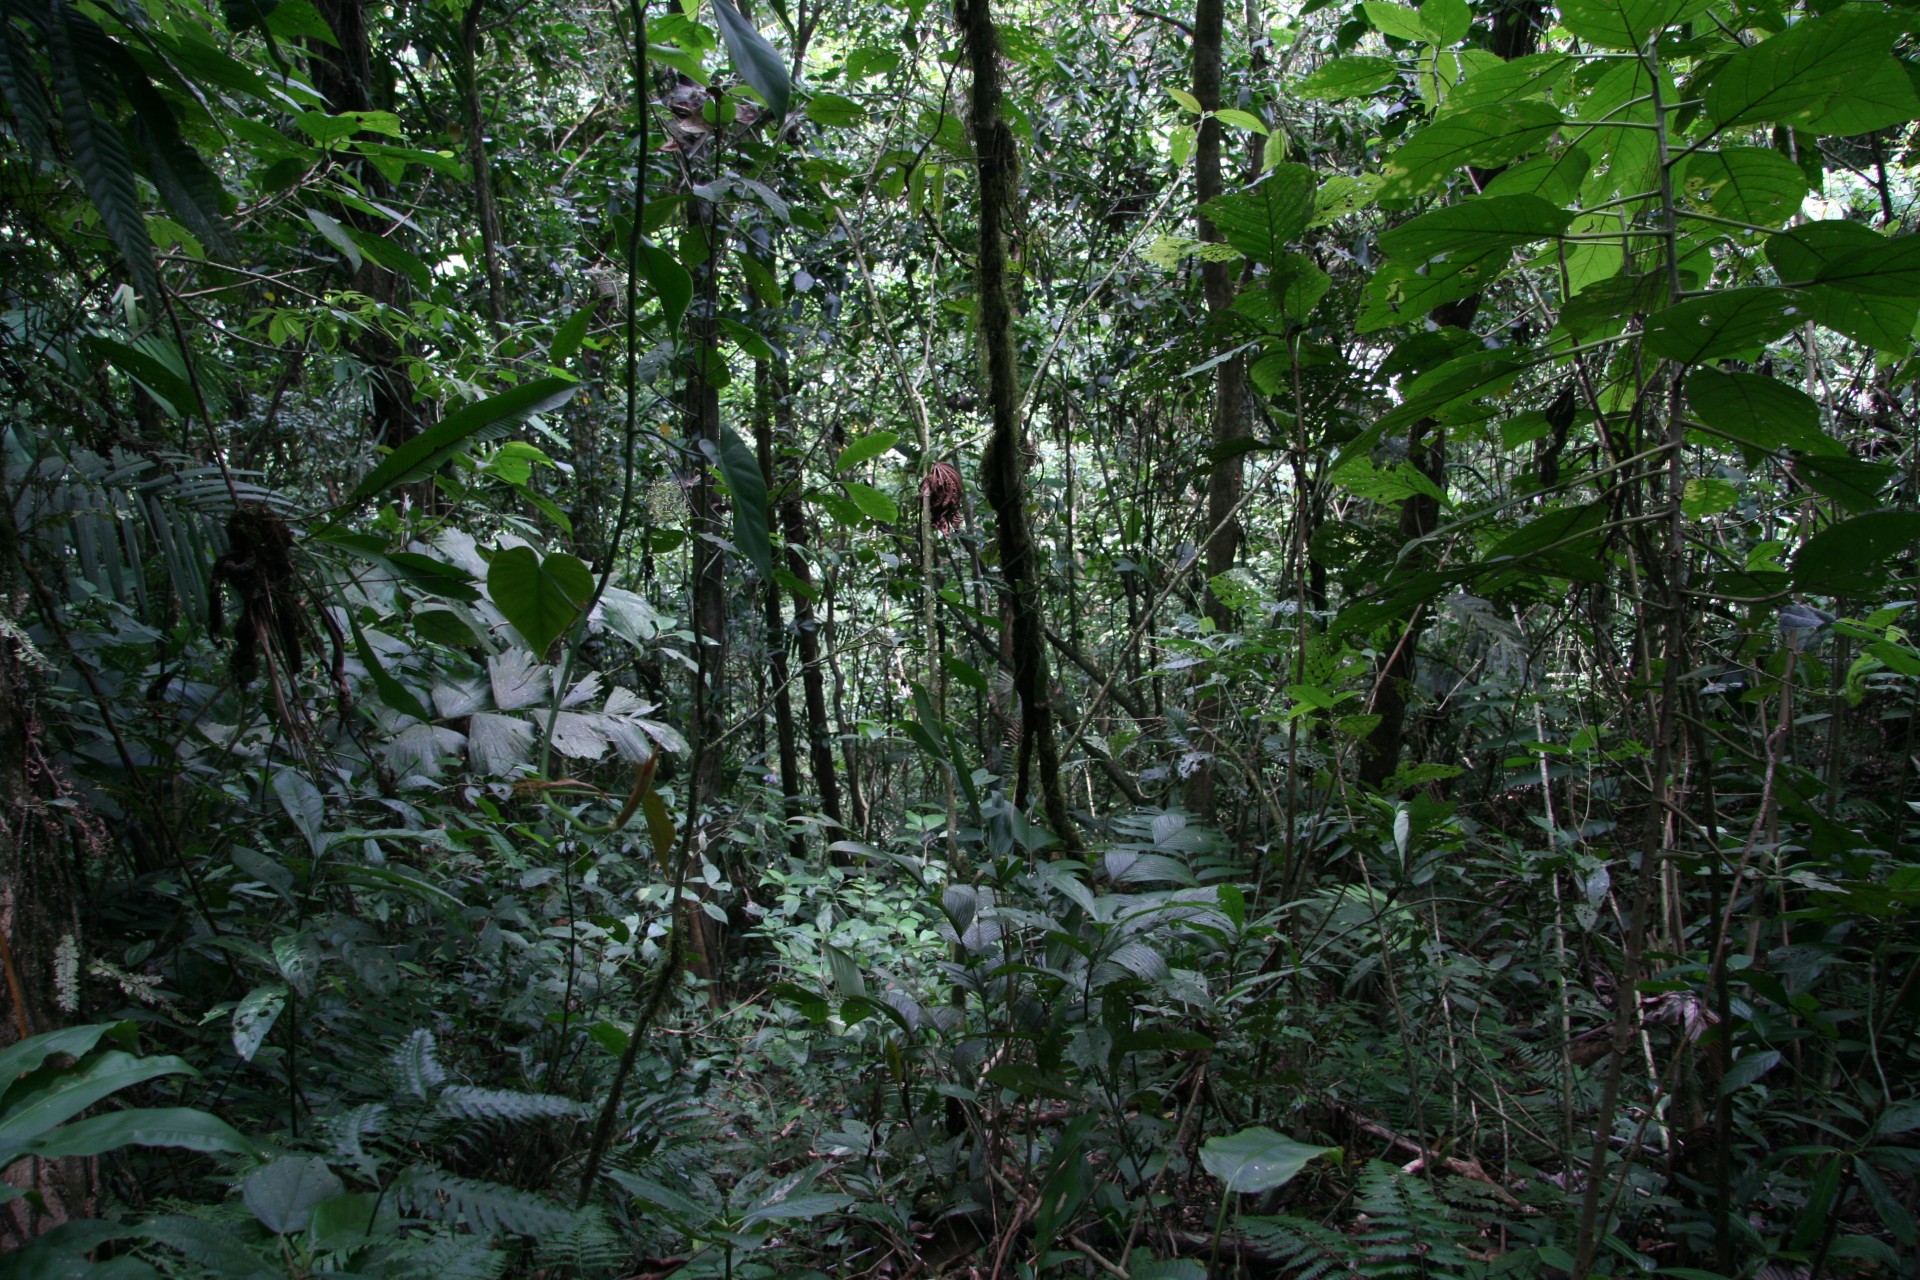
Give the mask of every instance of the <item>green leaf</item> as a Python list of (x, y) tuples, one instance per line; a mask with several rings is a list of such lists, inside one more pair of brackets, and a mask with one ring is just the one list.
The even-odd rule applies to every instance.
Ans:
[(579, 351), (587, 334), (593, 315), (593, 307), (582, 307), (558, 329), (549, 350), (548, 361), (555, 366), (563, 364)]
[(128, 1021), (77, 1026), (40, 1034), (18, 1042), (0, 1051), (0, 1099), (4, 1099), (6, 1094), (21, 1077), (38, 1069), (48, 1057), (62, 1055), (78, 1058), (90, 1052), (103, 1037), (112, 1036), (132, 1045), (133, 1027)]
[(152, 244), (142, 208), (134, 172), (120, 129), (95, 109), (96, 98), (111, 106), (118, 93), (96, 60), (81, 51), (106, 38), (100, 28), (75, 5), (60, 4), (47, 27), (47, 51), (66, 140), (83, 187), (140, 291), (151, 297), (158, 287)]
[(1883, 511), (1855, 516), (1829, 526), (1809, 538), (1794, 558), (1792, 568), (1796, 589), (1827, 595), (1873, 595), (1891, 585), (1882, 568), (1885, 561), (1920, 543), (1920, 511)]
[(1731, 509), (1738, 501), (1738, 489), (1730, 482), (1716, 477), (1693, 477), (1686, 481), (1681, 504), (1683, 516), (1692, 520)]
[(1195, 115), (1204, 114), (1204, 109), (1200, 102), (1192, 93), (1176, 88), (1169, 88), (1166, 93), (1184, 110)]
[(1379, 195), (1384, 199), (1406, 200), (1439, 188), (1449, 180), (1460, 177), (1468, 166), (1490, 167), (1505, 164), (1545, 144), (1562, 123), (1561, 113), (1548, 104), (1535, 101), (1518, 101), (1493, 106), (1469, 108), (1438, 118), (1401, 145), (1388, 160)]
[(1813, 283), (1863, 295), (1902, 298), (1920, 298), (1920, 234), (1877, 239), (1877, 243), (1845, 251), (1821, 268)]
[(288, 988), (280, 983), (253, 988), (235, 1007), (232, 1013), (232, 1042), (237, 1053), (244, 1061), (251, 1061), (277, 1021), (288, 997)]
[(1782, 1060), (1782, 1054), (1776, 1050), (1748, 1050), (1741, 1055), (1728, 1070), (1721, 1081), (1719, 1092), (1723, 1098), (1757, 1081)]
[(243, 1199), (247, 1207), (262, 1224), (275, 1233), (285, 1235), (305, 1228), (315, 1208), (345, 1191), (344, 1184), (319, 1157), (284, 1157), (254, 1172), (242, 1184)]
[(1437, 38), (1418, 12), (1411, 8), (1381, 0), (1366, 0), (1361, 6), (1370, 24), (1382, 34), (1415, 43), (1437, 43)]
[(692, 276), (673, 254), (643, 238), (637, 246), (638, 256), (635, 266), (662, 305), (669, 333), (677, 332), (693, 294)]
[(1242, 1194), (1258, 1194), (1283, 1186), (1294, 1178), (1315, 1158), (1335, 1154), (1339, 1148), (1300, 1144), (1265, 1127), (1255, 1126), (1233, 1135), (1211, 1138), (1200, 1148), (1203, 1168), (1222, 1183), (1227, 1192)]
[(65, 1124), (30, 1145), (29, 1153), (41, 1158), (90, 1157), (125, 1146), (170, 1147), (209, 1153), (253, 1154), (259, 1146), (228, 1124), (205, 1112), (188, 1108), (158, 1108), (117, 1111)]
[(431, 474), (468, 444), (496, 438), (531, 416), (552, 411), (567, 402), (576, 393), (579, 384), (563, 377), (547, 377), (526, 382), (498, 395), (464, 406), (443, 418), (438, 424), (396, 448), (361, 481), (344, 505), (354, 506), (396, 485), (411, 482)]
[(1230, 245), (1255, 260), (1272, 266), (1284, 257), (1289, 243), (1301, 236), (1313, 214), (1316, 182), (1313, 172), (1304, 165), (1284, 164), (1276, 166), (1255, 186), (1243, 192), (1218, 197), (1204, 204), (1201, 211), (1220, 231)]
[(898, 507), (891, 497), (876, 488), (859, 482), (845, 481), (843, 485), (849, 497), (864, 515), (882, 524), (891, 524), (899, 519)]
[(888, 431), (877, 431), (851, 442), (843, 449), (835, 465), (835, 471), (844, 471), (883, 454), (896, 445), (901, 437), (896, 433)]
[(1886, 60), (1901, 21), (1889, 14), (1849, 6), (1823, 16), (1808, 18), (1734, 55), (1715, 75), (1704, 96), (1707, 115), (1722, 128), (1758, 122), (1805, 122), (1824, 113), (1835, 100), (1869, 75), (1876, 64)]
[(753, 565), (763, 581), (773, 576), (766, 484), (755, 455), (730, 427), (722, 427), (719, 444), (719, 462), (733, 499), (734, 544)]
[(1819, 406), (1810, 396), (1776, 379), (1762, 375), (1703, 367), (1689, 373), (1684, 387), (1694, 416), (1713, 431), (1766, 453), (1789, 448), (1819, 453), (1845, 450), (1821, 432)]
[(361, 251), (342, 225), (334, 218), (318, 210), (308, 208), (304, 210), (309, 221), (322, 236), (346, 258), (351, 273), (359, 271), (363, 263)]
[(1465, 38), (1471, 29), (1473, 14), (1467, 0), (1421, 0), (1418, 10), (1420, 18), (1440, 45), (1451, 45)]
[(1267, 136), (1269, 132), (1268, 125), (1257, 116), (1244, 110), (1224, 108), (1214, 112), (1215, 119), (1233, 127), (1262, 136)]
[(140, 1058), (114, 1049), (85, 1060), (77, 1065), (54, 1073), (51, 1078), (17, 1099), (9, 1095), (4, 1112), (0, 1112), (0, 1163), (9, 1163), (43, 1134), (97, 1102), (121, 1090), (168, 1074), (196, 1074), (191, 1066), (177, 1057)]
[(358, 655), (369, 674), (382, 701), (391, 708), (420, 721), (429, 721), (432, 717), (416, 696), (402, 685), (387, 671), (366, 639), (358, 621), (349, 616), (349, 622)]
[(1851, 513), (1858, 514), (1873, 511), (1881, 505), (1880, 495), (1899, 473), (1894, 467), (1829, 451), (1821, 454), (1801, 453), (1795, 455), (1796, 468), (1803, 483), (1820, 495), (1831, 499)]
[(1645, 47), (1649, 38), (1677, 23), (1686, 21), (1709, 7), (1711, 0), (1561, 0), (1559, 7), (1562, 25), (1586, 42), (1601, 48), (1636, 52)]
[(1766, 227), (1779, 226), (1798, 213), (1808, 188), (1805, 172), (1778, 151), (1757, 147), (1727, 146), (1715, 151), (1698, 152), (1686, 158), (1679, 167), (1678, 192), (1707, 207), (1715, 215)]
[(1526, 243), (1565, 233), (1574, 215), (1533, 194), (1478, 198), (1435, 210), (1381, 234), (1377, 240), (1383, 252), (1417, 265), (1442, 254), (1482, 254), (1496, 250), (1510, 251)]
[(170, 360), (163, 360), (150, 352), (98, 335), (89, 335), (82, 340), (82, 346), (89, 354), (114, 366), (143, 389), (173, 417), (181, 417), (196, 411), (196, 399), (191, 383), (177, 359), (178, 351), (169, 351)]
[(857, 125), (864, 119), (865, 111), (857, 102), (841, 95), (823, 92), (814, 95), (808, 102), (805, 109), (808, 120), (826, 127), (843, 127)]
[(1680, 302), (1655, 314), (1648, 321), (1645, 340), (1648, 350), (1676, 361), (1690, 362), (1751, 352), (1812, 318), (1809, 300), (1797, 290), (1771, 287), (1750, 287), (1725, 290)]
[(1353, 55), (1334, 59), (1294, 85), (1293, 92), (1300, 97), (1328, 101), (1338, 101), (1370, 94), (1393, 82), (1399, 74), (1399, 65), (1388, 58)]
[(489, 597), (537, 658), (543, 657), (554, 642), (576, 622), (594, 589), (593, 574), (583, 562), (569, 554), (555, 553), (542, 560), (532, 548), (522, 545), (499, 552), (490, 564), (487, 582)]
[(784, 59), (729, 0), (712, 0), (721, 35), (735, 69), (770, 107), (776, 125), (785, 120), (790, 104), (791, 82)]

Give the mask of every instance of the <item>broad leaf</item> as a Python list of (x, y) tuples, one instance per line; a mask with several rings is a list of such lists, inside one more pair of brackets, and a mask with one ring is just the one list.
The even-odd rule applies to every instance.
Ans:
[(1784, 31), (1738, 53), (1723, 66), (1707, 88), (1705, 103), (1708, 116), (1722, 128), (1758, 122), (1805, 121), (1818, 116), (1885, 60), (1899, 27), (1899, 20), (1887, 14), (1850, 6), (1826, 15), (1804, 19)]
[(1823, 266), (1814, 278), (1813, 283), (1864, 295), (1900, 298), (1920, 298), (1920, 234), (1878, 239), (1877, 243), (1845, 251)]
[(237, 1054), (245, 1061), (252, 1061), (283, 1010), (288, 994), (288, 988), (280, 983), (253, 988), (234, 1008), (232, 1014), (232, 1043)]
[(255, 1217), (271, 1231), (283, 1235), (304, 1229), (317, 1206), (344, 1192), (344, 1185), (323, 1160), (317, 1157), (284, 1157), (251, 1174), (242, 1185), (243, 1201)]
[(844, 487), (849, 497), (864, 515), (882, 524), (890, 524), (899, 520), (899, 510), (893, 499), (883, 492), (869, 485), (852, 481), (845, 481)]
[(1545, 144), (1560, 126), (1562, 118), (1558, 110), (1542, 102), (1522, 101), (1487, 107), (1473, 107), (1438, 118), (1401, 145), (1388, 160), (1380, 193), (1383, 199), (1405, 200), (1435, 190), (1450, 180), (1462, 177), (1467, 166), (1501, 166)]
[(835, 470), (844, 471), (885, 453), (901, 439), (897, 433), (883, 430), (871, 433), (849, 443), (841, 452), (835, 466)]
[(5, 1110), (0, 1115), (0, 1162), (9, 1163), (43, 1134), (97, 1102), (121, 1090), (168, 1074), (196, 1074), (186, 1062), (174, 1056), (141, 1058), (112, 1049), (55, 1074), (31, 1092), (16, 1098), (9, 1095)]
[(719, 462), (733, 498), (734, 543), (765, 581), (773, 575), (766, 485), (756, 457), (731, 427), (722, 427), (719, 444)]
[(1304, 232), (1313, 214), (1316, 182), (1312, 171), (1303, 165), (1285, 164), (1276, 166), (1260, 183), (1243, 192), (1218, 197), (1203, 206), (1201, 212), (1218, 228), (1229, 244), (1256, 261), (1271, 265), (1279, 261), (1288, 250), (1288, 245)]
[(791, 82), (785, 60), (729, 0), (712, 0), (721, 34), (735, 69), (770, 107), (777, 127), (787, 114), (791, 95)]
[(1707, 207), (1715, 215), (1764, 227), (1778, 227), (1799, 212), (1808, 185), (1805, 172), (1780, 152), (1758, 147), (1732, 146), (1687, 156), (1679, 168), (1678, 192)]
[(1390, 59), (1357, 55), (1336, 58), (1294, 85), (1292, 91), (1300, 97), (1329, 101), (1337, 101), (1370, 94), (1393, 82), (1399, 74), (1399, 65)]
[(1683, 301), (1650, 317), (1645, 339), (1648, 350), (1674, 360), (1690, 362), (1751, 352), (1812, 318), (1809, 300), (1796, 290), (1770, 287), (1750, 287), (1725, 290)]
[(30, 1153), (41, 1158), (90, 1157), (126, 1146), (170, 1147), (201, 1152), (248, 1154), (258, 1151), (258, 1145), (230, 1125), (205, 1112), (189, 1108), (158, 1108), (116, 1111), (62, 1125), (31, 1145)]
[(1819, 406), (1810, 396), (1776, 379), (1762, 375), (1703, 367), (1692, 371), (1685, 383), (1686, 394), (1694, 415), (1713, 431), (1766, 453), (1789, 447), (1810, 452), (1844, 452), (1844, 448), (1821, 432)]
[(359, 483), (345, 505), (354, 506), (396, 485), (417, 480), (431, 474), (467, 445), (496, 438), (531, 416), (552, 411), (569, 401), (579, 385), (566, 378), (551, 377), (536, 379), (489, 398), (459, 408), (431, 428), (396, 448)]
[(1828, 595), (1867, 595), (1886, 589), (1890, 582), (1882, 567), (1885, 561), (1920, 542), (1920, 511), (1879, 511), (1852, 517), (1823, 529), (1807, 540), (1793, 560), (1793, 578), (1797, 589)]
[(1201, 1162), (1206, 1171), (1220, 1181), (1227, 1193), (1258, 1194), (1283, 1186), (1301, 1172), (1314, 1159), (1335, 1153), (1340, 1149), (1298, 1143), (1264, 1127), (1254, 1126), (1233, 1135), (1212, 1138), (1201, 1147)]
[(1557, 236), (1566, 230), (1574, 215), (1537, 196), (1524, 194), (1478, 198), (1435, 210), (1381, 234), (1378, 242), (1383, 252), (1417, 265), (1439, 255), (1482, 254), (1495, 250), (1511, 250), (1529, 242)]
[(677, 332), (693, 294), (693, 281), (690, 273), (672, 253), (644, 239), (637, 246), (636, 269), (645, 280), (662, 306), (669, 334)]
[(593, 591), (593, 575), (586, 565), (575, 557), (558, 552), (542, 559), (528, 546), (517, 546), (498, 553), (489, 568), (487, 586), (493, 603), (524, 640), (536, 658), (544, 656), (554, 642), (574, 624)]
[(1559, 7), (1562, 25), (1581, 39), (1600, 48), (1634, 51), (1644, 48), (1650, 38), (1676, 23), (1685, 21), (1708, 8), (1711, 0), (1561, 0)]

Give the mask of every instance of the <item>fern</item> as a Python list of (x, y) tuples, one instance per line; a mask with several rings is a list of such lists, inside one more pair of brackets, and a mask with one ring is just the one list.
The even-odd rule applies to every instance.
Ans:
[(390, 1058), (390, 1069), (393, 1083), (399, 1095), (425, 1101), (433, 1098), (446, 1080), (446, 1074), (438, 1059), (437, 1044), (432, 1033), (424, 1029), (415, 1029)]
[(446, 1114), (459, 1119), (524, 1121), (573, 1117), (579, 1113), (579, 1104), (565, 1097), (465, 1086), (451, 1086), (440, 1092), (436, 1106)]
[(150, 295), (158, 290), (152, 243), (140, 201), (133, 167), (120, 129), (96, 109), (96, 102), (117, 106), (118, 91), (101, 64), (97, 47), (107, 39), (93, 20), (68, 5), (60, 5), (57, 17), (48, 25), (49, 53), (63, 127), (82, 185), (141, 291)]
[(537, 1247), (537, 1257), (541, 1264), (551, 1270), (581, 1274), (611, 1271), (626, 1261), (630, 1254), (629, 1248), (607, 1219), (603, 1211), (597, 1207), (574, 1214), (568, 1227), (540, 1237)]
[(575, 1213), (543, 1197), (494, 1183), (456, 1176), (421, 1165), (397, 1178), (392, 1189), (403, 1208), (427, 1218), (450, 1223), (463, 1222), (478, 1235), (491, 1236), (499, 1233), (540, 1237), (570, 1229)]
[(352, 1165), (361, 1175), (370, 1179), (376, 1179), (381, 1162), (378, 1155), (366, 1149), (366, 1140), (381, 1132), (389, 1109), (385, 1104), (360, 1104), (329, 1119), (326, 1127), (332, 1146), (332, 1156), (335, 1161)]
[(1356, 1202), (1367, 1223), (1359, 1245), (1358, 1271), (1369, 1280), (1424, 1280), (1428, 1277), (1465, 1277), (1479, 1274), (1480, 1269), (1457, 1241), (1466, 1231), (1423, 1177), (1409, 1175), (1383, 1162), (1373, 1161), (1361, 1176)]
[(392, 1261), (404, 1264), (404, 1269), (393, 1273), (433, 1277), (437, 1280), (494, 1280), (504, 1273), (509, 1260), (508, 1253), (490, 1247), (485, 1240), (473, 1237), (440, 1234), (405, 1241), (391, 1252)]
[(1274, 1259), (1293, 1280), (1346, 1280), (1356, 1274), (1354, 1241), (1339, 1232), (1312, 1221), (1292, 1216), (1241, 1219), (1238, 1225), (1244, 1235)]

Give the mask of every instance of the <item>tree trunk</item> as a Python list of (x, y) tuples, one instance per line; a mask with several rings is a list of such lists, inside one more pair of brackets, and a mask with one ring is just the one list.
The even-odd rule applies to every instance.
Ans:
[[(1233, 568), (1241, 533), (1234, 512), (1245, 488), (1243, 455), (1226, 456), (1226, 447), (1248, 434), (1247, 381), (1243, 358), (1237, 356), (1218, 366), (1211, 437), (1216, 459), (1208, 478), (1204, 568), (1209, 581)], [(1224, 0), (1199, 0), (1195, 17), (1193, 74), (1194, 96), (1208, 113), (1221, 108)], [(1218, 732), (1226, 710), (1219, 686), (1212, 686), (1200, 697), (1195, 713), (1197, 745), (1203, 754), (1187, 788), (1187, 805), (1206, 821), (1214, 821), (1217, 809), (1215, 751), (1209, 737)], [(1220, 124), (1209, 115), (1200, 121), (1195, 152), (1196, 197), (1201, 206), (1223, 193)], [(1210, 325), (1219, 341), (1233, 301), (1234, 283), (1228, 262), (1202, 261), (1201, 274)], [(1235, 628), (1235, 615), (1208, 586), (1203, 611), (1218, 632)], [(1202, 242), (1218, 242), (1224, 238), (1203, 212), (1196, 215), (1196, 234)]]
[[(824, 814), (839, 828), (846, 830), (833, 753), (833, 734), (828, 714), (819, 626), (813, 603), (811, 570), (806, 555), (809, 537), (798, 483), (783, 482), (777, 503), (787, 546), (787, 568), (793, 580), (794, 629), (801, 665), (810, 763)], [(773, 370), (773, 412), (780, 436), (793, 439), (791, 390), (784, 366), (777, 362)]]
[[(780, 780), (786, 815), (790, 823), (802, 812), (795, 722), (789, 685), (788, 648), (778, 581), (771, 577), (762, 585), (768, 659), (768, 678), (772, 686), (772, 701), (775, 714)], [(755, 409), (756, 447), (762, 476), (771, 502), (778, 494), (772, 421), (772, 375), (767, 360), (757, 360), (755, 371)], [(789, 853), (796, 858), (804, 858), (804, 842), (795, 830), (789, 834)]]
[(460, 51), (468, 152), (487, 283), (488, 319), (496, 328), (503, 323), (505, 312), (500, 253), (501, 225), (495, 200), (485, 139), (486, 121), (478, 84), (479, 24), (485, 0), (470, 0), (462, 21)]
[[(1023, 751), (1030, 749), (1039, 766), (1041, 799), (1051, 828), (1068, 852), (1078, 852), (1080, 842), (1062, 784), (1049, 687), (1044, 617), (1031, 532), (1027, 517), (1019, 377), (1006, 241), (1017, 191), (1018, 162), (1012, 132), (1001, 118), (997, 32), (987, 0), (958, 0), (956, 9), (972, 77), (970, 112), (978, 178), (979, 241), (976, 258), (976, 300), (991, 430), (982, 460), (983, 490), (995, 513), (1000, 566), (1009, 604), (1014, 681), (1020, 705)], [(1024, 807), (1029, 797), (1016, 792), (1015, 804)]]

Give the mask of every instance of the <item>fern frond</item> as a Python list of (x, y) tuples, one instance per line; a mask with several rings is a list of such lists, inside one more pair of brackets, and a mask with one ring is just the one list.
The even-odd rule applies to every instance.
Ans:
[(405, 1263), (405, 1274), (434, 1277), (434, 1280), (495, 1280), (503, 1274), (509, 1261), (508, 1253), (490, 1247), (485, 1240), (470, 1236), (438, 1234), (417, 1240), (408, 1240), (392, 1254), (393, 1261)]
[(149, 1240), (178, 1252), (195, 1265), (220, 1276), (244, 1280), (268, 1280), (277, 1273), (263, 1258), (244, 1247), (241, 1241), (250, 1235), (258, 1237), (263, 1234), (255, 1224), (224, 1223), (177, 1215), (168, 1215), (149, 1220), (139, 1227), (140, 1234)]
[(422, 1100), (432, 1099), (446, 1080), (446, 1074), (437, 1056), (437, 1043), (432, 1033), (424, 1029), (415, 1029), (391, 1057), (391, 1073), (394, 1086), (399, 1094)]
[(457, 1176), (424, 1166), (407, 1171), (392, 1186), (401, 1207), (427, 1218), (450, 1223), (463, 1223), (477, 1234), (489, 1237), (501, 1233), (539, 1238), (571, 1228), (575, 1213), (543, 1197), (497, 1184)]
[(541, 1238), (538, 1243), (537, 1258), (547, 1267), (583, 1274), (609, 1271), (626, 1261), (630, 1252), (628, 1245), (608, 1221), (603, 1210), (597, 1207), (575, 1214), (569, 1226)]
[(571, 1099), (559, 1096), (465, 1086), (453, 1086), (442, 1090), (437, 1101), (438, 1109), (449, 1115), (460, 1119), (523, 1121), (571, 1117), (579, 1113), (579, 1105)]
[(1467, 1277), (1480, 1272), (1459, 1241), (1471, 1230), (1453, 1216), (1425, 1177), (1409, 1175), (1384, 1162), (1373, 1161), (1361, 1176), (1356, 1200), (1366, 1223), (1359, 1246), (1358, 1272), (1369, 1280), (1425, 1280), (1430, 1277)]
[(1354, 1241), (1337, 1231), (1312, 1221), (1288, 1215), (1262, 1218), (1242, 1218), (1236, 1223), (1240, 1232), (1274, 1258), (1293, 1280), (1348, 1280), (1356, 1275)]
[(49, 53), (62, 122), (80, 181), (141, 291), (151, 296), (158, 288), (152, 243), (140, 202), (135, 175), (120, 129), (96, 110), (96, 100), (117, 104), (117, 88), (107, 79), (97, 59), (88, 55), (96, 43), (106, 38), (95, 23), (73, 7), (62, 4), (59, 18), (49, 25)]
[(339, 1162), (350, 1164), (365, 1177), (372, 1178), (377, 1176), (380, 1163), (379, 1157), (365, 1148), (365, 1141), (382, 1130), (388, 1110), (386, 1104), (371, 1103), (354, 1107), (332, 1117), (326, 1125), (334, 1159)]

